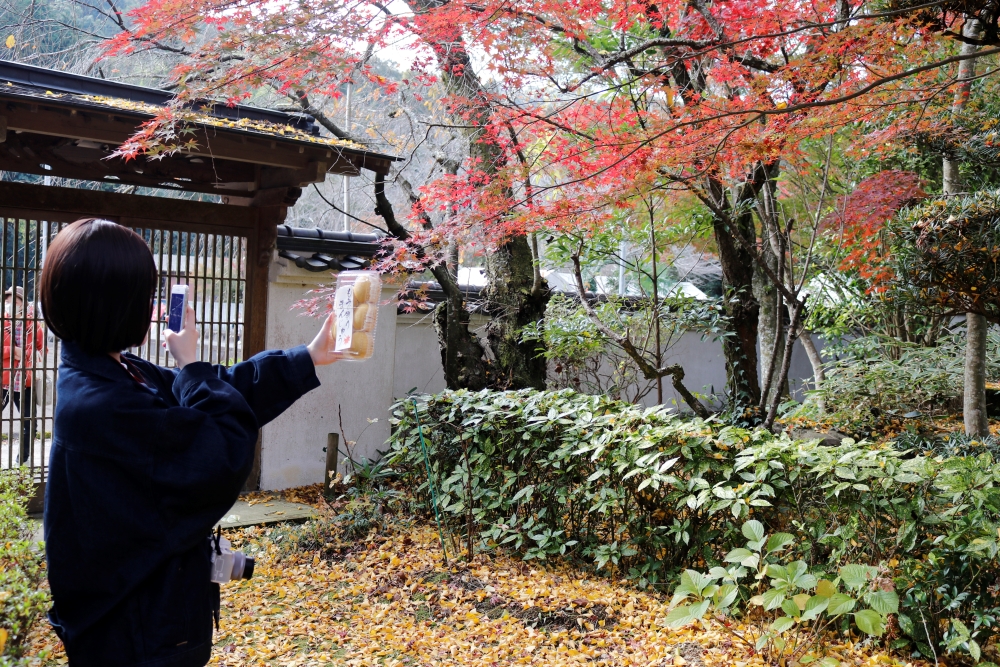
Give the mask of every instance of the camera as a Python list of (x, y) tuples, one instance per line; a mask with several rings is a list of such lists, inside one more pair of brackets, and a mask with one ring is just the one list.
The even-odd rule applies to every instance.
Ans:
[(242, 551), (235, 551), (231, 548), (231, 544), (226, 538), (222, 537), (220, 532), (209, 537), (212, 549), (211, 558), (211, 581), (219, 584), (235, 580), (250, 579), (253, 575), (255, 563), (254, 558), (246, 556)]

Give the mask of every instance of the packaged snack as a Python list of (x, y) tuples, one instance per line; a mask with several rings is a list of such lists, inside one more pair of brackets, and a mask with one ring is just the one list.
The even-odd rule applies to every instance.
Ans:
[(334, 305), (335, 318), (331, 344), (340, 359), (352, 361), (362, 361), (371, 357), (374, 349), (374, 341), (379, 299), (381, 294), (381, 283), (378, 273), (373, 271), (345, 271), (338, 274)]

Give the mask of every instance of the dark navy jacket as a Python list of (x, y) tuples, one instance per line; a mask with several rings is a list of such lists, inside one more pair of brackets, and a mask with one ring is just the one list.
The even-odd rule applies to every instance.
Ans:
[(306, 347), (262, 353), (230, 368), (193, 362), (181, 370), (162, 368), (125, 354), (147, 383), (143, 386), (109, 355), (89, 356), (72, 343), (63, 344), (43, 523), (53, 607), (49, 617), (66, 646), (70, 667), (202, 667), (210, 658), (213, 610), (219, 606), (218, 586), (210, 582), (209, 532), (233, 505), (252, 467), (258, 428), (278, 416), (298, 398), (320, 384)]

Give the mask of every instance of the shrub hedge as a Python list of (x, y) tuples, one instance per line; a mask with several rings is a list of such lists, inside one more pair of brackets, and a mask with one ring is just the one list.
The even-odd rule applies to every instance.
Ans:
[(528, 390), (504, 392), (450, 392), (404, 400), (393, 407), (392, 464), (429, 500), (428, 483), (415, 414), (419, 416), (443, 515), (463, 528), (474, 523), (480, 548), (507, 546), (532, 559), (560, 555), (591, 560), (598, 568), (614, 569), (644, 585), (667, 585), (684, 569), (717, 566), (732, 549), (745, 546), (741, 526), (750, 517), (761, 522), (769, 533), (783, 531), (796, 536), (788, 551), (818, 574), (835, 573), (845, 564), (860, 563), (880, 567), (899, 595), (898, 629), (886, 635), (895, 647), (931, 656), (946, 649), (975, 654), (993, 638), (1000, 607), (998, 541), (1000, 526), (1000, 470), (988, 452), (977, 456), (945, 457), (850, 440), (831, 446), (683, 417), (661, 407), (647, 409), (597, 396)]
[(26, 505), (32, 491), (33, 480), (28, 473), (16, 470), (0, 471), (0, 667), (6, 667), (22, 664), (24, 657), (24, 646), (29, 630), (48, 608), (49, 597), (44, 582), (44, 552), (41, 545), (32, 541), (33, 528), (27, 520)]

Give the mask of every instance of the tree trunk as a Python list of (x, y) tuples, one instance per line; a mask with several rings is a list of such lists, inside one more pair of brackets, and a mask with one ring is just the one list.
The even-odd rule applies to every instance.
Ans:
[(443, 271), (443, 267), (437, 267), (433, 272), (441, 283), (446, 295), (445, 300), (436, 307), (433, 316), (434, 325), (438, 335), (443, 370), (447, 388), (452, 389), (468, 389), (476, 391), (486, 388), (488, 384), (488, 363), (485, 358), (483, 346), (478, 336), (469, 329), (470, 315), (464, 304), (462, 294), (456, 283), (449, 285), (443, 282), (438, 274)]
[(540, 321), (544, 316), (549, 293), (543, 281), (538, 291), (533, 290), (536, 281), (532, 253), (527, 236), (518, 236), (509, 240), (487, 256), (488, 285), (484, 291), (491, 318), (486, 328), (489, 346), (492, 352), (495, 376), (490, 383), (493, 387), (514, 389), (527, 388), (546, 389), (547, 360), (538, 352), (539, 341), (523, 341), (522, 331), (525, 326)]
[[(755, 269), (754, 258), (750, 251), (734, 237), (738, 235), (749, 244), (756, 243), (756, 231), (751, 211), (739, 206), (747, 197), (755, 197), (760, 186), (756, 183), (740, 188), (735, 198), (735, 218), (726, 219), (719, 215), (714, 215), (713, 228), (723, 275), (723, 304), (729, 319), (729, 331), (722, 341), (726, 364), (729, 401), (734, 414), (760, 420), (756, 413), (761, 394), (759, 381), (757, 352), (759, 307), (753, 288)], [(713, 179), (709, 184), (712, 197), (722, 208), (726, 207), (726, 194), (720, 183)]]
[[(814, 389), (820, 389), (825, 379), (825, 372), (823, 366), (823, 360), (813, 341), (809, 331), (803, 329), (799, 336), (801, 342), (810, 363), (814, 376)], [(816, 403), (821, 415), (825, 412), (825, 403), (821, 398)]]
[[(984, 437), (989, 435), (985, 389), (986, 359), (986, 339), (988, 324), (983, 316), (973, 313), (966, 313), (966, 331), (967, 335), (964, 374), (963, 414), (966, 434), (973, 437)], [(970, 58), (959, 63), (958, 76), (960, 83), (953, 102), (952, 113), (958, 116), (964, 108), (971, 90), (971, 79), (975, 76), (976, 58)], [(962, 185), (958, 161), (945, 157), (943, 164), (943, 190), (945, 194), (954, 194), (962, 191)], [(966, 22), (963, 33), (967, 37), (978, 38), (981, 30), (979, 22), (973, 19)], [(973, 55), (978, 49), (977, 45), (964, 43), (959, 47), (962, 55)]]
[[(759, 346), (761, 377), (764, 386), (769, 387), (768, 396), (763, 401), (768, 404), (775, 394), (785, 391), (776, 371), (784, 354), (785, 338), (782, 325), (783, 315), (778, 289), (762, 268), (758, 268), (754, 275), (754, 294), (759, 304)], [(778, 256), (766, 238), (761, 245), (761, 256), (771, 269), (774, 275), (779, 275)], [(777, 230), (765, 229), (765, 235), (775, 234)]]
[[(437, 330), (444, 374), (447, 388), (480, 390), (488, 386), (488, 364), (483, 346), (478, 336), (468, 328), (470, 317), (464, 303), (464, 298), (457, 282), (457, 263), (453, 270), (444, 263), (439, 263), (430, 270), (439, 283), (445, 295), (445, 301), (438, 305), (434, 313), (434, 323)], [(386, 196), (384, 176), (378, 175), (375, 185), (376, 213), (382, 217), (390, 233), (396, 238), (404, 242), (410, 240), (410, 234), (396, 218), (391, 203)]]
[(966, 329), (967, 335), (965, 363), (963, 414), (966, 435), (977, 437), (989, 436), (989, 425), (986, 405), (985, 376), (988, 323), (984, 316), (972, 313), (966, 313)]
[[(487, 256), (487, 274), (489, 282), (484, 292), (491, 320), (487, 327), (487, 338), (493, 357), (488, 386), (495, 388), (545, 388), (547, 364), (538, 349), (545, 344), (539, 341), (523, 342), (521, 332), (524, 325), (542, 320), (549, 295), (545, 280), (536, 280), (534, 264), (528, 238), (521, 234), (508, 239)], [(507, 163), (507, 156), (503, 148), (484, 131), (494, 113), (494, 107), (459, 34), (454, 41), (429, 43), (435, 53), (444, 83), (459, 98), (449, 111), (468, 139), (471, 160), (475, 168), (490, 176), (499, 172)], [(404, 0), (417, 15), (445, 4), (450, 0)], [(446, 315), (451, 317), (451, 308)]]

